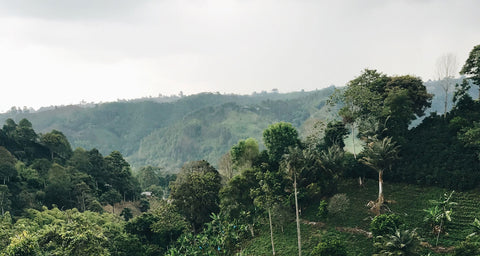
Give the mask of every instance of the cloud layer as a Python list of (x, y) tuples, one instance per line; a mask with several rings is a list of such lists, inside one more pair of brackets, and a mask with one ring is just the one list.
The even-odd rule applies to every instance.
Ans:
[(76, 103), (82, 101), (106, 101), (162, 94), (167, 95), (182, 91), (187, 94), (208, 91), (231, 93), (248, 93), (276, 88), (281, 91), (308, 90), (334, 85), (341, 86), (358, 75), (363, 68), (375, 68), (390, 75), (411, 74), (419, 76), (425, 80), (434, 79), (435, 59), (451, 51), (463, 63), (469, 51), (480, 42), (478, 13), (480, 2), (472, 0), (446, 1), (361, 1), (267, 0), (263, 1), (243, 0), (189, 0), (137, 1), (117, 0), (95, 1), (28, 0), (8, 1), (0, 1), (0, 83), (6, 92), (0, 95), (0, 112), (15, 106), (29, 106), (37, 108), (41, 106)]

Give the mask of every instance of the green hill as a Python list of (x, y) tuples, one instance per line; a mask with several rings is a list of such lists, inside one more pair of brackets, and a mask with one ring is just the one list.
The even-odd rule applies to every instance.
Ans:
[(261, 133), (269, 124), (280, 121), (292, 122), (299, 129), (305, 128), (315, 120), (323, 120), (334, 119), (325, 102), (334, 90), (333, 86), (326, 89), (308, 92), (278, 93), (274, 92), (270, 93), (263, 92), (250, 95), (225, 95), (210, 93), (205, 93), (182, 97), (150, 98), (110, 103), (53, 107), (33, 112), (12, 111), (0, 115), (0, 122), (4, 123), (7, 118), (12, 118), (17, 122), (23, 118), (30, 120), (37, 132), (46, 133), (54, 129), (62, 131), (67, 137), (73, 147), (96, 148), (104, 155), (116, 150), (120, 151), (134, 167), (149, 165), (159, 166), (173, 171), (187, 161), (205, 159), (215, 165), (221, 156), (229, 150), (238, 140), (253, 137), (261, 141)]
[[(61, 131), (65, 134), (73, 147), (96, 148), (105, 155), (115, 150), (119, 150), (135, 168), (147, 165), (159, 166), (174, 172), (186, 161), (204, 159), (215, 165), (223, 154), (242, 138), (254, 137), (261, 143), (262, 132), (270, 124), (281, 121), (291, 122), (304, 137), (310, 131), (317, 121), (327, 122), (335, 118), (336, 110), (331, 110), (326, 101), (336, 88), (332, 86), (325, 89), (307, 92), (303, 91), (289, 93), (267, 92), (255, 93), (251, 95), (224, 95), (216, 93), (204, 93), (181, 97), (177, 96), (140, 99), (108, 103), (51, 107), (29, 112), (15, 109), (0, 115), (1, 124), (9, 117), (18, 122), (24, 117), (32, 122), (35, 130), (41, 133), (49, 132), (53, 129)], [(426, 113), (436, 111), (443, 114), (443, 92), (437, 81), (429, 81), (425, 83), (429, 92), (434, 94), (432, 106)], [(351, 147), (350, 140), (347, 140), (347, 148)], [(419, 125), (419, 119), (411, 125)], [(472, 89), (471, 95), (478, 91)]]

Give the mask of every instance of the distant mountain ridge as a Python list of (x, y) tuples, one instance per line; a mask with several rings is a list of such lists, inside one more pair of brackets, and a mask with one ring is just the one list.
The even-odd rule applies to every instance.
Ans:
[(35, 112), (11, 112), (0, 115), (0, 122), (4, 123), (7, 118), (12, 118), (17, 122), (23, 118), (30, 120), (37, 132), (45, 133), (55, 129), (63, 132), (69, 140), (73, 148), (82, 147), (87, 149), (96, 148), (103, 154), (108, 154), (114, 150), (120, 151), (134, 167), (152, 165), (174, 170), (187, 161), (204, 159), (215, 165), (221, 156), (229, 150), (238, 140), (254, 137), (261, 141), (262, 132), (272, 123), (280, 121), (292, 122), (299, 129), (308, 118), (332, 119), (326, 107), (326, 101), (336, 88), (332, 86), (325, 89), (307, 92), (303, 91), (289, 93), (265, 92), (248, 95), (227, 95), (215, 93), (204, 93), (167, 100), (154, 98), (98, 104), (62, 106)]

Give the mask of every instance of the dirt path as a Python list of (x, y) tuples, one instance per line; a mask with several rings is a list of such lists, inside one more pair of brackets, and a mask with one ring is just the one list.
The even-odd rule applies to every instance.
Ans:
[[(358, 234), (363, 235), (369, 238), (372, 238), (372, 233), (359, 228), (343, 227), (335, 227), (336, 230), (340, 232), (350, 233), (354, 234)], [(326, 226), (326, 224), (322, 222), (317, 222), (302, 220), (302, 223), (320, 228), (322, 228)]]

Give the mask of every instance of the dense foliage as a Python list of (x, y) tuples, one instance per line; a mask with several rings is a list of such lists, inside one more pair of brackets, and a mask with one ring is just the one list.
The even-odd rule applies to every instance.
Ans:
[[(72, 148), (68, 137), (58, 129), (38, 134), (29, 120), (6, 119), (0, 133), (0, 255), (265, 255), (270, 254), (351, 255), (423, 255), (444, 252), (456, 255), (474, 255), (479, 253), (480, 231), (478, 190), (480, 183), (480, 102), (469, 95), (471, 85), (476, 83), (477, 51), (475, 47), (462, 71), (469, 77), (456, 85), (452, 109), (443, 116), (433, 112), (416, 127), (411, 126), (413, 119), (424, 115), (432, 97), (420, 78), (411, 76), (388, 76), (373, 70), (366, 70), (331, 98), (342, 100), (339, 113), (343, 120), (318, 120), (315, 116), (325, 107), (321, 92), (249, 97), (222, 96), (217, 94), (207, 94), (177, 99), (179, 106), (170, 101), (161, 103), (140, 103), (141, 108), (129, 113), (153, 113), (156, 106), (171, 111), (169, 126), (152, 117), (153, 125), (148, 123), (149, 118), (128, 116), (126, 121), (118, 118), (117, 108), (129, 109), (121, 102), (94, 107), (96, 111), (110, 109), (101, 115), (109, 125), (117, 123), (121, 125), (108, 131), (130, 139), (146, 139), (123, 148), (133, 157), (143, 157), (147, 163), (160, 163), (170, 157), (175, 159), (164, 166), (151, 165), (138, 168), (133, 175), (130, 163), (116, 149), (104, 157), (97, 149)], [(350, 131), (350, 138), (362, 141), (361, 152), (346, 152), (345, 138)], [(147, 144), (157, 149), (165, 148), (160, 155), (135, 152)], [(356, 186), (351, 177), (376, 179)], [(201, 157), (220, 159), (219, 170)], [(247, 116), (258, 121), (256, 126), (236, 119)], [(213, 147), (203, 141), (205, 137), (222, 147)], [(126, 124), (133, 120), (139, 122), (137, 130)], [(171, 167), (180, 163), (184, 165), (174, 174)], [(195, 104), (200, 102), (207, 107), (195, 109)]]

